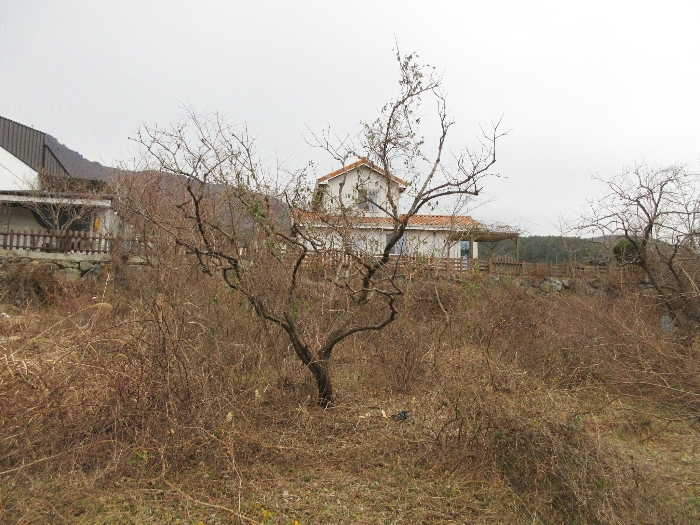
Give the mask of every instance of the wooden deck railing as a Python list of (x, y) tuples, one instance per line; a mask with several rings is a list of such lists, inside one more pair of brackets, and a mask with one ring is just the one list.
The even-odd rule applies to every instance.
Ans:
[(4, 250), (13, 250), (34, 252), (57, 253), (106, 254), (110, 253), (112, 238), (98, 234), (93, 234), (89, 232), (73, 231), (58, 232), (42, 230), (26, 230), (16, 231), (12, 229), (6, 229), (0, 233), (0, 247)]

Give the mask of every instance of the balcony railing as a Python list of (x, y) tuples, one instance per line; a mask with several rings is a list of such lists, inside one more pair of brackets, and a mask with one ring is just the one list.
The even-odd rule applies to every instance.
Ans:
[(72, 231), (58, 232), (42, 230), (20, 230), (6, 229), (0, 233), (0, 247), (4, 250), (13, 250), (31, 252), (58, 253), (67, 254), (75, 253), (82, 254), (109, 254), (111, 250), (112, 238), (100, 234), (96, 234), (86, 231)]

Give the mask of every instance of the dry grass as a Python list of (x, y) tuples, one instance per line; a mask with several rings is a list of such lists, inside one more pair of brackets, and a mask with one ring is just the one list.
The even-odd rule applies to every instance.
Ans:
[[(263, 327), (239, 298), (194, 272), (182, 268), (161, 273), (148, 269), (128, 274), (120, 268), (116, 280), (82, 284), (41, 301), (25, 290), (23, 310), (0, 322), (0, 522), (5, 523), (301, 523), (691, 523), (700, 517), (698, 422), (700, 392), (697, 348), (691, 339), (659, 331), (658, 309), (632, 294), (595, 298), (574, 294), (530, 298), (518, 288), (479, 281), (456, 283), (424, 278), (409, 282), (400, 318), (384, 332), (348, 339), (336, 351), (334, 370), (340, 404), (326, 411), (314, 405), (314, 385), (275, 330)], [(386, 416), (410, 409), (409, 419), (397, 422)]]

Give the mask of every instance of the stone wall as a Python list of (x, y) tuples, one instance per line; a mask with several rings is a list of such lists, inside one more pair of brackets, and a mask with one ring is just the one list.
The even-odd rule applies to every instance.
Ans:
[(27, 251), (11, 250), (0, 250), (0, 263), (11, 262), (19, 264), (39, 264), (43, 263), (51, 265), (57, 274), (69, 279), (75, 279), (92, 276), (97, 277), (101, 271), (101, 268), (111, 260), (110, 255), (60, 254)]
[(611, 289), (628, 289), (643, 293), (648, 291), (648, 285), (640, 281), (628, 282), (630, 281), (617, 282), (613, 279), (597, 278), (582, 278), (570, 279), (571, 278), (505, 276), (489, 275), (487, 278), (495, 282), (509, 282), (517, 286), (524, 288), (527, 294), (534, 295), (538, 295), (563, 292), (567, 290), (572, 290), (589, 295), (594, 295), (603, 294)]

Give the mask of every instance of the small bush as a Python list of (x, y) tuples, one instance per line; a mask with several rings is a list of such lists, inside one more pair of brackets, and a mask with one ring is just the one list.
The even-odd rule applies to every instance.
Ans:
[(71, 283), (58, 277), (55, 271), (55, 266), (49, 263), (27, 263), (19, 261), (5, 260), (0, 265), (0, 302), (14, 305), (18, 307), (44, 305), (52, 304), (64, 296), (71, 293), (73, 287)]

